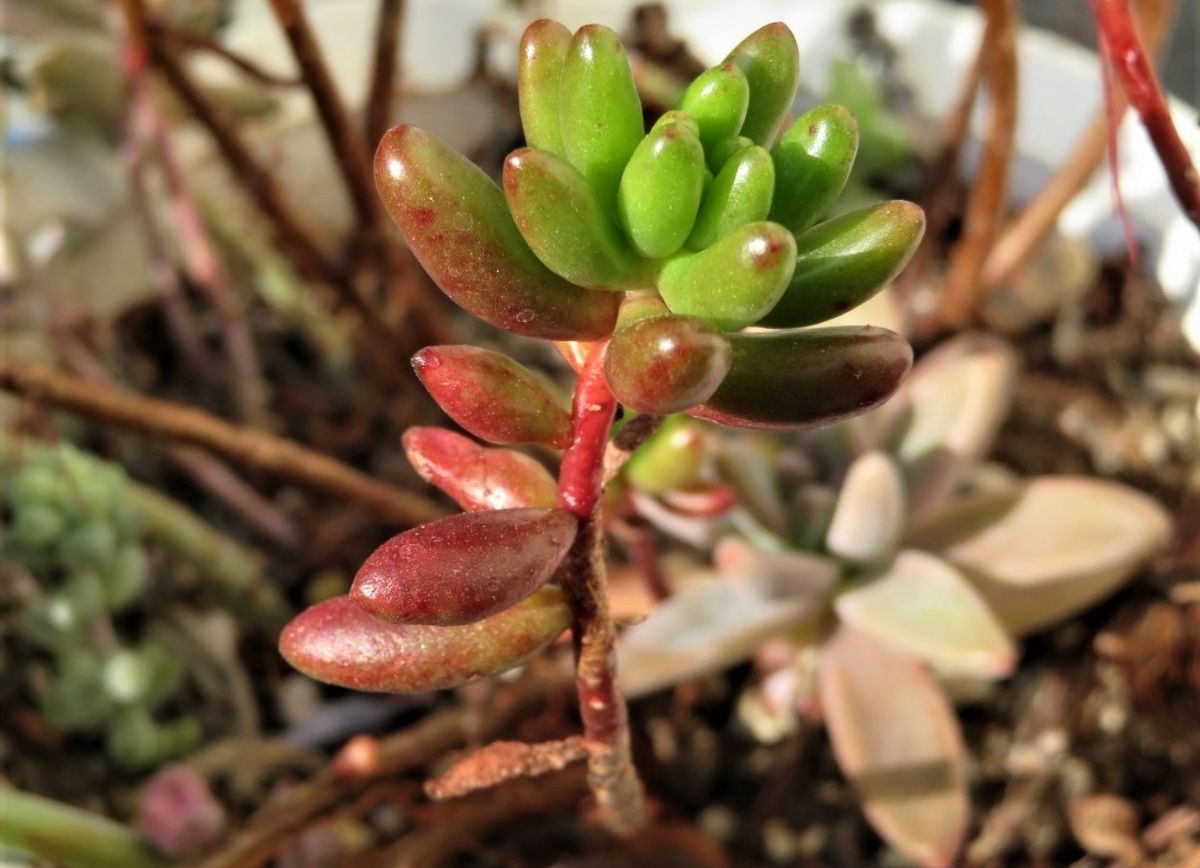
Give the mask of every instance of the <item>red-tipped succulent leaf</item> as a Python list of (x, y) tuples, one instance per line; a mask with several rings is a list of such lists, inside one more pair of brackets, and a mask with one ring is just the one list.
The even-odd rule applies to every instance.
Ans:
[(508, 509), (522, 507), (552, 507), (557, 500), (557, 483), (547, 470), (533, 458), (513, 450), (481, 447), (470, 439), (448, 429), (433, 427), (413, 427), (404, 434), (403, 443), (409, 461), (421, 477), (447, 494), (468, 512)]
[(305, 610), (285, 627), (280, 638), (280, 651), (290, 664), (316, 680), (356, 690), (398, 693), (418, 693), (454, 687), (472, 680), (498, 674), (519, 665), (551, 643), (570, 624), (570, 613), (560, 590), (543, 588), (514, 606), (481, 621), (461, 626), (433, 626), (394, 623), (374, 616), (345, 596), (336, 597)]
[(535, 443), (563, 448), (570, 442), (570, 410), (566, 399), (559, 396), (546, 379), (501, 353), (466, 345), (429, 346), (416, 353), (412, 360), (414, 370), (424, 386), (448, 415), (464, 428), (482, 439), (501, 444)]
[(502, 610), (527, 597), (549, 579), (573, 542), (577, 527), (575, 519), (565, 510), (521, 508), (455, 515), (400, 533), (376, 549), (356, 574), (350, 593), (351, 600), (377, 616), (409, 624), (460, 625), (477, 621)]

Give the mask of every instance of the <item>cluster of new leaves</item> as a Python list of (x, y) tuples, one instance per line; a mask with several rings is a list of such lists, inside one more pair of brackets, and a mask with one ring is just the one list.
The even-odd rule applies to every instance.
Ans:
[(152, 712), (178, 693), (184, 669), (162, 646), (149, 641), (130, 648), (97, 641), (95, 637), (115, 634), (110, 617), (129, 608), (139, 598), (149, 576), (149, 566), (141, 529), (125, 495), (127, 481), (122, 469), (63, 444), (57, 450), (35, 455), (9, 478), (3, 494), (11, 522), (0, 546), (0, 555), (32, 572), (39, 580), (39, 590), (25, 604), (18, 618), (21, 633), (54, 655), (56, 673), (38, 697), (48, 723), (65, 731), (106, 733), (107, 750), (118, 763), (130, 768), (149, 768), (195, 745), (202, 736), (198, 722), (190, 718), (156, 722)]
[[(677, 593), (623, 637), (621, 669), (633, 695), (755, 656), (761, 675), (742, 700), (743, 714), (766, 737), (787, 730), (796, 714), (824, 718), (840, 765), (858, 789), (868, 816), (883, 837), (920, 865), (949, 865), (959, 847), (968, 822), (965, 749), (943, 684), (977, 692), (985, 681), (1010, 675), (1017, 661), (1016, 638), (1062, 621), (1114, 591), (1169, 540), (1170, 521), (1160, 506), (1140, 493), (1116, 484), (1082, 477), (1053, 476), (1022, 480), (980, 466), (1009, 407), (1017, 367), (1011, 349), (990, 338), (965, 334), (922, 358), (894, 401), (871, 414), (805, 436), (802, 450), (788, 454), (777, 445), (745, 434), (726, 445), (719, 473), (738, 493), (738, 514), (717, 535), (715, 559), (721, 579), (697, 583)], [(701, 485), (703, 469), (691, 464), (686, 485)], [(786, 499), (779, 477), (791, 475), (791, 500)]]
[[(657, 416), (682, 413), (750, 429), (793, 429), (836, 422), (875, 406), (894, 393), (911, 366), (911, 349), (902, 337), (878, 327), (805, 329), (861, 302), (902, 269), (924, 230), (922, 211), (908, 202), (889, 202), (819, 223), (846, 182), (857, 148), (857, 128), (850, 113), (832, 104), (814, 109), (784, 129), (798, 83), (797, 48), (790, 30), (778, 23), (756, 31), (688, 88), (677, 110), (664, 114), (647, 132), (627, 56), (613, 31), (589, 25), (575, 33), (544, 19), (529, 26), (520, 44), (519, 107), (528, 145), (506, 159), (502, 188), (472, 163), (418, 127), (398, 126), (385, 135), (376, 155), (376, 182), (385, 206), (424, 268), (446, 295), (477, 317), (512, 333), (557, 341), (570, 362), (602, 353), (601, 386), (628, 411)], [(405, 438), (409, 457), (423, 477), (455, 498), (468, 512), (406, 532), (385, 543), (360, 570), (348, 596), (324, 603), (300, 615), (283, 634), (282, 651), (294, 665), (317, 678), (361, 689), (422, 692), (508, 669), (549, 643), (570, 621), (561, 592), (551, 583), (585, 516), (539, 463), (514, 450), (484, 448), (448, 430), (416, 429)], [(423, 384), (451, 417), (473, 435), (502, 446), (529, 444), (565, 450), (577, 437), (591, 406), (571, 408), (542, 377), (501, 354), (469, 346), (437, 346), (418, 352), (413, 364)]]

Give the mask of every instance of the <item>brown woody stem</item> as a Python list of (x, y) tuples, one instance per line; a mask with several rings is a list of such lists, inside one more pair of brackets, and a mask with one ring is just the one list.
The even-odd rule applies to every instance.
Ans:
[(576, 385), (572, 416), (572, 440), (563, 456), (559, 480), (559, 505), (576, 516), (580, 527), (562, 573), (562, 587), (572, 610), (576, 665), (576, 684), (588, 763), (589, 783), (600, 810), (600, 820), (615, 835), (626, 836), (638, 830), (645, 822), (644, 790), (632, 762), (626, 705), (617, 687), (614, 650), (615, 631), (609, 611), (604, 546), (605, 541), (600, 506), (605, 454), (617, 404), (604, 379), (603, 366), (606, 342), (593, 344)]
[(403, 18), (404, 0), (380, 0), (376, 26), (371, 78), (365, 115), (365, 132), (369, 154), (373, 152), (376, 144), (387, 130), (390, 104), (397, 77), (397, 53)]
[(1191, 221), (1200, 228), (1200, 176), (1172, 120), (1161, 85), (1137, 30), (1129, 0), (1091, 0), (1091, 8), (1097, 24), (1102, 45), (1120, 81), (1127, 98), (1139, 116), (1157, 152), (1177, 200)]

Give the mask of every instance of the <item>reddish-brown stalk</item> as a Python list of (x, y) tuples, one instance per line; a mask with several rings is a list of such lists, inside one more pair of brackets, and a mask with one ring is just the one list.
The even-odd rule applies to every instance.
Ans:
[(590, 349), (575, 390), (572, 414), (572, 439), (562, 459), (559, 480), (559, 505), (577, 517), (580, 529), (562, 569), (562, 587), (572, 611), (576, 666), (576, 684), (588, 763), (588, 778), (605, 826), (616, 835), (629, 835), (645, 824), (645, 794), (632, 762), (626, 705), (615, 682), (615, 631), (609, 610), (600, 499), (608, 437), (617, 406), (604, 378), (603, 365), (607, 343), (596, 342)]
[(1091, 0), (1091, 8), (1098, 27), (1101, 44), (1120, 81), (1128, 100), (1138, 114), (1157, 152), (1173, 191), (1183, 210), (1196, 226), (1200, 228), (1200, 176), (1171, 118), (1164, 94), (1153, 65), (1150, 61), (1135, 24), (1129, 0)]

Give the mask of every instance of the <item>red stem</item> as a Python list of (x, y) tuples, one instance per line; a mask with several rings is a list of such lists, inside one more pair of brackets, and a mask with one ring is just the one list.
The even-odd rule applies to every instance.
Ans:
[(632, 763), (626, 705), (616, 685), (615, 632), (609, 610), (600, 499), (609, 433), (617, 405), (604, 379), (603, 364), (607, 343), (597, 342), (590, 350), (576, 386), (572, 417), (572, 440), (562, 458), (559, 481), (559, 505), (579, 518), (579, 530), (561, 575), (562, 587), (572, 611), (572, 629), (576, 655), (576, 684), (588, 763), (589, 784), (599, 806), (601, 822), (616, 835), (629, 835), (645, 824), (644, 790)]
[(1102, 45), (1119, 78), (1130, 103), (1137, 112), (1157, 152), (1175, 195), (1187, 216), (1200, 228), (1200, 176), (1170, 116), (1164, 94), (1153, 66), (1138, 34), (1128, 0), (1091, 0), (1091, 9), (1096, 20)]

